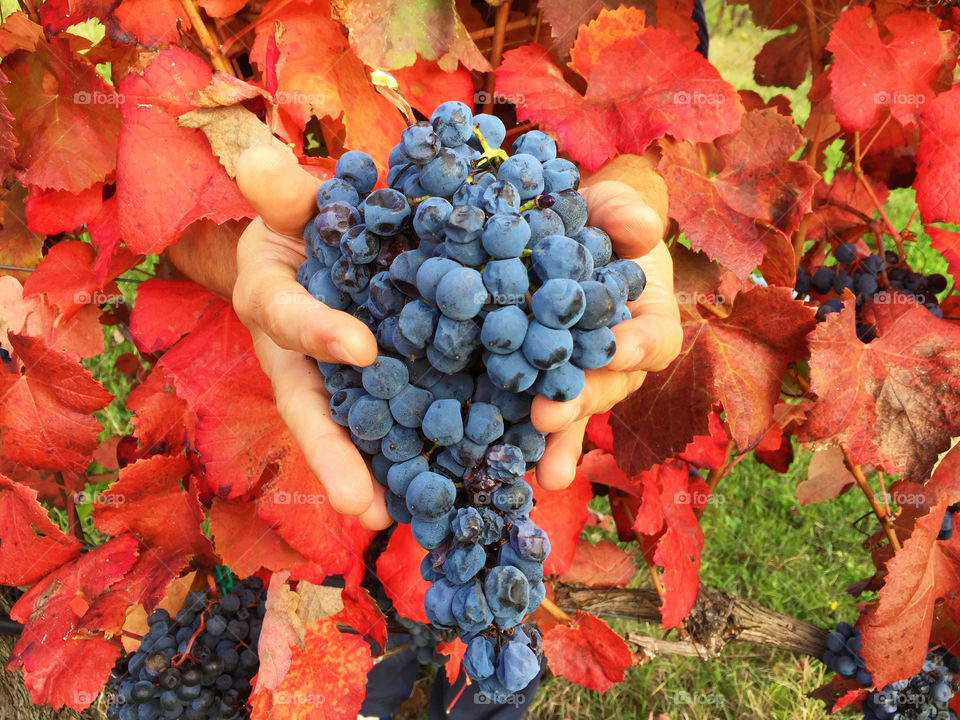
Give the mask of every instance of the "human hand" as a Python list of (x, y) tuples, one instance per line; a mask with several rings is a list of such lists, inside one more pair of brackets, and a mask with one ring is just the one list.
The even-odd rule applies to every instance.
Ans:
[(537, 395), (530, 410), (532, 422), (540, 431), (549, 433), (545, 453), (537, 464), (536, 474), (539, 484), (546, 489), (560, 489), (568, 486), (574, 478), (587, 422), (593, 414), (605, 412), (640, 387), (648, 372), (663, 369), (679, 354), (682, 339), (679, 310), (674, 294), (672, 257), (662, 239), (665, 227), (665, 191), (651, 164), (635, 156), (621, 156), (591, 177), (586, 178), (579, 191), (586, 199), (589, 211), (588, 224), (601, 228), (610, 235), (614, 250), (620, 258), (634, 259), (643, 269), (647, 280), (643, 294), (629, 305), (633, 318), (612, 328), (617, 340), (617, 353), (606, 368), (586, 371), (586, 386), (577, 398), (567, 402), (556, 402)]
[(386, 509), (382, 485), (373, 480), (369, 468), (351, 440), (348, 430), (329, 417), (329, 402), (322, 376), (313, 359), (364, 366), (376, 360), (377, 342), (364, 324), (347, 313), (332, 309), (312, 297), (296, 280), (296, 270), (305, 259), (302, 230), (316, 211), (315, 194), (321, 182), (299, 166), (292, 155), (271, 147), (259, 146), (247, 150), (238, 161), (237, 181), (240, 189), (259, 215), (243, 232), (237, 246), (237, 276), (233, 291), (233, 305), (238, 315), (251, 332), (257, 357), (271, 382), (278, 411), (304, 454), (308, 467), (323, 484), (332, 507), (343, 514), (358, 515), (361, 523), (372, 530), (389, 526), (392, 521)]

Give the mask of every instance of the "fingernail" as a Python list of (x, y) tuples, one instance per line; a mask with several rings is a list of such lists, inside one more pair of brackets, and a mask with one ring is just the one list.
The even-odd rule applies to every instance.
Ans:
[(352, 365), (360, 365), (359, 359), (355, 356), (339, 341), (335, 341), (328, 345), (328, 349), (332, 355), (344, 363)]

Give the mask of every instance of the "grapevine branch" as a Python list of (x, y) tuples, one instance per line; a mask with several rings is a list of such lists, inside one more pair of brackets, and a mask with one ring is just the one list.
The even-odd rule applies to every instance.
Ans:
[[(506, 23), (504, 27), (504, 32), (509, 32), (529, 27), (535, 27), (537, 24), (537, 17), (528, 17), (521, 19)], [(469, 33), (471, 39), (475, 41), (494, 37), (497, 31), (496, 27), (487, 27)]]
[(858, 485), (865, 496), (888, 538), (894, 551), (898, 551), (901, 546), (894, 527), (892, 516), (881, 506), (864, 475), (859, 465), (854, 462), (847, 449), (841, 446), (844, 458), (844, 462), (848, 469), (854, 477)]
[[(854, 173), (860, 183), (877, 210), (888, 232), (895, 241), (901, 258), (905, 257), (903, 249), (902, 238), (893, 225), (865, 175), (861, 165), (862, 155), (860, 145), (860, 132), (856, 131), (854, 135)], [(882, 255), (883, 245), (881, 239), (875, 239), (876, 251)]]
[[(491, 66), (495, 68), (500, 64), (503, 50), (512, 0), (505, 0), (497, 9), (490, 59)], [(495, 74), (491, 71), (487, 76), (485, 89), (487, 94), (487, 99), (482, 110), (488, 114), (492, 111), (494, 103)]]
[(180, 0), (182, 7), (189, 18), (203, 47), (208, 54), (215, 70), (230, 75), (234, 75), (233, 68), (223, 55), (220, 45), (214, 38), (206, 26), (194, 0)]

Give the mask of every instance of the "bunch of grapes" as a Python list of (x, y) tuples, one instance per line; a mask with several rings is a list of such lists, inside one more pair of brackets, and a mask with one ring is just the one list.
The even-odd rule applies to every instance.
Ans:
[(874, 324), (860, 321), (859, 310), (867, 300), (883, 293), (897, 293), (910, 296), (924, 304), (935, 317), (944, 317), (935, 296), (947, 288), (947, 280), (943, 275), (937, 274), (926, 275), (914, 272), (904, 263), (896, 252), (886, 251), (883, 256), (875, 255), (860, 257), (855, 246), (850, 243), (841, 243), (833, 250), (837, 265), (818, 268), (811, 277), (803, 267), (797, 269), (795, 289), (799, 297), (803, 298), (812, 292), (821, 296), (836, 295), (823, 301), (817, 311), (817, 321), (823, 321), (828, 314), (841, 311), (842, 307), (841, 294), (848, 288), (856, 297), (858, 315), (857, 334), (862, 342), (869, 343), (877, 336)]
[(380, 354), (370, 367), (318, 363), (330, 395), (330, 415), (349, 430), (356, 446), (370, 458), (375, 478), (387, 488), (387, 506), (395, 521), (411, 524), (415, 540), (428, 552), (420, 571), (431, 584), (424, 604), (429, 619), (437, 628), (455, 628), (468, 647), (465, 668), (486, 694), (501, 695), (522, 689), (537, 674), (542, 654), (537, 629), (517, 626), (544, 598), (542, 563), (551, 548), (545, 533), (528, 518), (534, 502), (524, 475), (544, 453), (546, 437), (529, 422), (531, 402), (536, 393), (556, 401), (574, 400), (585, 386), (584, 370), (605, 367), (617, 349), (611, 327), (631, 316), (627, 303), (638, 298), (647, 282), (638, 264), (615, 257), (609, 236), (587, 224), (587, 205), (577, 190), (580, 175), (572, 163), (556, 156), (556, 143), (541, 131), (528, 132), (514, 141), (512, 157), (498, 149), (506, 137), (503, 122), (491, 115), (476, 115), (462, 102), (445, 102), (426, 121), (407, 127), (389, 158), (388, 187), (374, 190), (378, 175), (372, 159), (360, 151), (347, 152), (337, 161), (335, 173), (317, 192), (318, 213), (304, 231), (307, 258), (297, 276), (313, 297), (362, 320), (377, 337)]
[(862, 706), (864, 720), (957, 720), (957, 715), (947, 706), (954, 693), (954, 673), (960, 670), (960, 660), (943, 650), (933, 650), (928, 653), (921, 671), (913, 677), (895, 682), (871, 693)]
[(246, 703), (251, 690), (250, 680), (258, 673), (259, 661), (256, 649), (265, 608), (265, 592), (261, 581), (253, 576), (240, 582), (235, 590), (214, 601), (204, 592), (191, 592), (186, 598), (184, 606), (173, 618), (163, 609), (156, 610), (148, 619), (149, 629), (136, 652), (121, 659), (108, 681), (107, 690), (112, 699), (106, 715), (111, 720), (151, 720), (179, 718), (183, 720), (236, 720), (249, 717)]
[(856, 677), (862, 685), (868, 686), (872, 684), (869, 675), (866, 671), (864, 662), (859, 653), (862, 647), (861, 634), (854, 626), (846, 622), (839, 622), (835, 631), (828, 634), (827, 641), (828, 649), (822, 658), (827, 667), (843, 677), (848, 679)]

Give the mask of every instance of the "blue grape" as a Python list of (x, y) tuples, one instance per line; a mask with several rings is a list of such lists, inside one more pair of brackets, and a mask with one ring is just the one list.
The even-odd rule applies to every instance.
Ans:
[(488, 314), (484, 320), (480, 335), (481, 343), (491, 352), (499, 354), (508, 354), (520, 349), (524, 340), (529, 322), (525, 313), (516, 306), (509, 305), (493, 311)]
[[(458, 625), (464, 631), (473, 633), (482, 631), (490, 625), (493, 619), (492, 614), (489, 610), (481, 583), (477, 581), (473, 581), (466, 584), (457, 591), (451, 604), (451, 610)], [(480, 546), (475, 545), (467, 552), (474, 553), (484, 556), (479, 565), (482, 567), (485, 554)], [(456, 548), (447, 559), (447, 563), (451, 562), (451, 557), (463, 548)], [(446, 571), (446, 562), (443, 567)]]
[(433, 366), (441, 372), (449, 374), (455, 374), (463, 370), (470, 364), (473, 354), (455, 355), (449, 355), (441, 351), (432, 344), (426, 347), (426, 354), (428, 359)]
[(436, 290), (441, 279), (450, 271), (458, 269), (459, 265), (454, 261), (447, 258), (434, 257), (426, 260), (418, 269), (416, 278), (417, 286), (422, 299), (429, 303), (436, 303)]
[(459, 543), (468, 544), (478, 542), (484, 529), (484, 521), (480, 511), (473, 507), (459, 508), (451, 524), (454, 535), (454, 539)]
[(395, 521), (401, 523), (410, 523), (413, 518), (406, 505), (404, 498), (392, 492), (385, 492), (385, 500), (388, 512), (391, 518)]
[(568, 329), (578, 322), (583, 314), (586, 306), (586, 296), (578, 281), (566, 278), (556, 278), (547, 281), (533, 293), (531, 301), (531, 309), (537, 321), (548, 327), (556, 329)]
[(364, 396), (365, 392), (359, 388), (350, 388), (335, 392), (331, 397), (330, 404), (330, 415), (337, 423), (343, 426), (349, 426), (348, 414), (352, 406), (359, 398)]
[(411, 214), (410, 207), (403, 193), (391, 188), (382, 188), (373, 192), (364, 200), (362, 207), (366, 226), (370, 231), (382, 236), (392, 236), (397, 234)]
[(570, 359), (573, 348), (572, 336), (568, 330), (548, 327), (537, 321), (533, 321), (529, 324), (522, 347), (523, 355), (532, 366), (541, 370), (550, 370), (564, 364)]
[(504, 522), (501, 516), (489, 508), (481, 508), (480, 512), (484, 522), (484, 527), (479, 539), (479, 542), (483, 545), (490, 545), (499, 541), (502, 535)]
[(501, 437), (504, 431), (504, 425), (502, 416), (497, 406), (487, 403), (473, 402), (467, 413), (467, 419), (465, 427), (465, 435), (474, 442), (483, 445), (488, 445)]
[(471, 469), (477, 466), (482, 460), (487, 449), (487, 445), (475, 443), (465, 436), (461, 441), (450, 448), (451, 453), (453, 454), (459, 464), (466, 469)]
[(464, 466), (459, 463), (449, 448), (436, 455), (436, 465), (434, 469), (440, 471), (445, 471), (451, 478), (456, 479), (462, 478), (466, 470)]
[(538, 382), (537, 391), (544, 397), (555, 402), (566, 402), (574, 399), (579, 396), (585, 385), (585, 374), (583, 369), (572, 363), (568, 362), (559, 366), (541, 373)]
[(518, 257), (506, 259), (488, 261), (482, 272), (483, 285), (489, 293), (491, 301), (498, 305), (516, 305), (525, 303), (529, 285), (527, 269)]
[(438, 197), (430, 197), (419, 204), (414, 215), (413, 224), (414, 231), (422, 241), (442, 242), (445, 236), (446, 221), (454, 207), (446, 199)]
[(555, 141), (547, 134), (538, 130), (533, 130), (522, 134), (513, 142), (511, 153), (515, 155), (523, 153), (534, 156), (539, 162), (545, 163), (556, 158), (557, 154), (557, 147)]
[(500, 651), (497, 664), (497, 679), (508, 692), (518, 692), (524, 688), (536, 677), (540, 670), (540, 663), (533, 651), (523, 642), (509, 641)]
[(570, 189), (544, 195), (540, 201), (559, 215), (563, 223), (567, 235), (574, 236), (585, 226), (587, 219), (587, 207), (584, 198), (574, 190)]
[[(324, 205), (312, 222), (316, 237), (322, 245), (338, 248), (343, 233), (351, 227), (361, 223), (361, 216), (354, 206), (342, 201), (336, 201)], [(313, 249), (315, 254), (319, 255), (320, 247), (314, 246)]]
[(363, 397), (357, 398), (349, 409), (348, 420), (351, 432), (361, 439), (371, 441), (378, 441), (388, 433), (393, 424), (393, 420), (387, 402), (382, 399), (364, 395)]
[(850, 243), (839, 243), (834, 251), (834, 256), (839, 263), (847, 264), (852, 263), (856, 260), (856, 247)]
[(452, 626), (456, 623), (452, 610), (453, 599), (460, 588), (444, 579), (440, 579), (434, 583), (427, 589), (424, 600), (424, 607), (429, 621), (435, 625), (442, 626)]
[(360, 196), (356, 188), (350, 183), (339, 177), (334, 177), (324, 182), (317, 191), (316, 196), (316, 204), (318, 208), (321, 208), (329, 203), (340, 201), (352, 206), (359, 204)]
[(438, 106), (431, 115), (431, 124), (445, 147), (452, 147), (464, 144), (473, 136), (473, 115), (469, 107), (463, 103), (456, 101), (447, 101)]
[(377, 178), (377, 171), (376, 166), (372, 158), (362, 151), (347, 151), (337, 161), (335, 167), (335, 176), (344, 180), (352, 185), (361, 196), (370, 192), (376, 184)]
[(347, 309), (350, 304), (350, 297), (333, 283), (329, 269), (322, 269), (314, 274), (307, 285), (308, 292), (317, 300), (334, 309), (341, 310)]
[[(506, 136), (506, 129), (502, 121), (496, 116), (484, 113), (474, 115), (473, 121), (482, 135), (488, 146), (495, 149), (500, 147), (504, 141)], [(467, 142), (469, 146), (477, 150), (482, 150), (479, 140), (475, 135), (471, 134)]]
[(622, 274), (616, 270), (609, 267), (601, 267), (595, 269), (593, 273), (593, 280), (602, 283), (610, 292), (618, 306), (622, 305), (627, 302), (628, 294), (626, 280)]
[(408, 488), (414, 477), (424, 472), (427, 472), (429, 468), (426, 458), (418, 455), (405, 461), (395, 463), (388, 472), (387, 477), (387, 483), (390, 490), (398, 496), (405, 497)]
[(579, 367), (585, 369), (598, 369), (606, 366), (614, 356), (617, 348), (616, 339), (612, 331), (607, 327), (601, 327), (593, 330), (572, 330), (573, 348), (570, 361)]
[(393, 284), (387, 271), (381, 271), (372, 277), (369, 284), (370, 294), (367, 303), (367, 307), (374, 316), (380, 319), (399, 313), (402, 309), (405, 302), (404, 296)]
[(598, 228), (590, 226), (585, 226), (574, 235), (574, 239), (586, 247), (594, 261), (594, 266), (598, 267), (607, 265), (613, 257), (613, 253), (612, 244), (608, 234)]
[(434, 401), (428, 408), (424, 416), (421, 429), (425, 437), (430, 441), (439, 445), (450, 446), (460, 441), (463, 437), (463, 424), (460, 409), (460, 403), (454, 399), (440, 399)]
[(580, 173), (574, 164), (568, 160), (561, 158), (554, 158), (543, 163), (544, 183), (544, 193), (554, 193), (569, 189), (576, 190), (580, 183)]
[(402, 252), (396, 256), (390, 264), (388, 273), (395, 288), (405, 295), (412, 297), (417, 297), (416, 275), (420, 266), (428, 257), (419, 250), (415, 249)]
[(347, 257), (340, 257), (330, 268), (330, 277), (334, 285), (342, 291), (351, 295), (367, 288), (372, 273), (368, 265), (351, 263)]
[(435, 399), (454, 399), (461, 403), (466, 403), (474, 393), (474, 382), (472, 377), (466, 373), (455, 373), (441, 378), (431, 389)]
[(494, 613), (494, 617), (525, 610), (528, 601), (529, 591), (529, 583), (525, 576), (518, 569), (511, 566), (496, 566), (490, 569), (484, 581), (484, 591), (488, 605)]
[(480, 206), (482, 201), (482, 196), (485, 189), (498, 179), (492, 173), (474, 174), (471, 182), (467, 182), (460, 186), (452, 196), (451, 201), (454, 206)]
[(546, 208), (535, 208), (521, 215), (530, 227), (531, 232), (527, 247), (532, 247), (542, 238), (553, 235), (563, 236), (565, 231), (562, 219), (553, 210)]
[(486, 560), (486, 554), (482, 546), (475, 544), (457, 546), (449, 552), (443, 566), (444, 574), (448, 581), (454, 584), (461, 585), (466, 583), (484, 567)]
[(469, 163), (447, 148), (442, 148), (437, 156), (421, 169), (419, 181), (426, 194), (437, 196), (452, 196), (465, 182), (469, 174)]
[(488, 464), (487, 471), (490, 477), (504, 484), (512, 484), (521, 480), (525, 470), (525, 461), (522, 449), (509, 444), (500, 444), (489, 448), (486, 458)]
[(466, 266), (475, 267), (481, 266), (487, 257), (478, 238), (465, 244), (457, 244), (448, 239), (444, 243), (443, 248), (447, 256)]
[(487, 298), (487, 292), (480, 273), (470, 268), (458, 267), (447, 272), (440, 280), (436, 287), (436, 302), (442, 314), (455, 320), (468, 320), (476, 316), (482, 308)]
[(433, 159), (438, 154), (441, 145), (440, 139), (434, 131), (430, 123), (425, 121), (421, 121), (404, 129), (401, 134), (400, 148), (406, 156), (421, 165)]
[(511, 156), (501, 164), (497, 174), (498, 179), (511, 183), (519, 192), (521, 200), (528, 200), (542, 193), (544, 188), (543, 168), (539, 160), (533, 155), (522, 153)]
[(534, 428), (532, 424), (526, 423), (514, 424), (504, 432), (503, 442), (520, 448), (527, 463), (533, 463), (540, 459), (545, 449), (545, 436)]
[(483, 231), (485, 218), (483, 210), (473, 206), (455, 206), (446, 219), (446, 240), (456, 244), (467, 244), (479, 239)]
[(491, 354), (486, 362), (487, 373), (492, 383), (497, 387), (510, 392), (518, 393), (528, 389), (533, 385), (539, 374), (537, 369), (527, 361), (522, 351), (518, 350), (508, 354)]
[(494, 491), (492, 498), (493, 504), (497, 509), (509, 513), (525, 513), (532, 509), (533, 501), (532, 488), (525, 482), (518, 482), (512, 485), (505, 485)]
[(635, 262), (631, 260), (615, 260), (607, 265), (608, 268), (619, 273), (624, 278), (627, 289), (627, 300), (632, 302), (638, 298), (644, 290), (646, 282), (645, 274), (640, 266)]
[(410, 343), (416, 347), (425, 347), (428, 341), (432, 338), (439, 316), (437, 308), (421, 300), (416, 300), (405, 305), (401, 311), (398, 320), (398, 328), (403, 337)]
[(299, 283), (306, 288), (312, 275), (322, 269), (320, 261), (315, 257), (310, 256), (298, 268), (296, 278)]
[(423, 439), (419, 432), (415, 429), (394, 424), (388, 433), (381, 441), (381, 451), (384, 457), (392, 463), (398, 463), (417, 458), (423, 447)]
[(435, 519), (443, 517), (451, 510), (456, 494), (456, 486), (447, 478), (434, 472), (427, 471), (421, 473), (413, 478), (407, 488), (406, 497), (407, 506), (413, 516), (420, 519)]
[(458, 357), (467, 355), (480, 345), (480, 328), (474, 320), (467, 320), (463, 321), (453, 320), (446, 316), (440, 315), (432, 343), (437, 350), (450, 357)]
[(518, 257), (526, 247), (531, 235), (530, 226), (519, 214), (515, 213), (497, 213), (488, 218), (484, 227), (482, 235), (482, 244), (485, 251), (494, 259), (505, 259)]
[(464, 668), (469, 676), (477, 681), (493, 676), (495, 672), (495, 651), (493, 642), (485, 636), (477, 636), (470, 641), (464, 654), (463, 661)]
[(444, 543), (450, 534), (449, 520), (445, 517), (437, 519), (421, 519), (414, 516), (411, 522), (411, 530), (414, 537), (418, 544), (423, 548), (427, 550), (435, 549)]
[(613, 319), (618, 308), (624, 300), (614, 295), (608, 285), (596, 280), (588, 280), (581, 283), (581, 288), (584, 292), (585, 302), (584, 312), (577, 322), (578, 329), (589, 330), (606, 327)]
[(533, 268), (539, 278), (544, 282), (556, 278), (567, 278), (580, 281), (587, 279), (593, 271), (593, 264), (592, 257), (583, 245), (568, 237), (556, 235), (551, 235), (537, 241), (533, 247), (531, 259)]
[(366, 226), (362, 224), (351, 226), (341, 237), (339, 247), (341, 252), (351, 261), (358, 264), (370, 263), (375, 260), (381, 249), (381, 240), (379, 236), (367, 230)]
[(391, 150), (388, 156), (388, 166), (392, 167), (398, 165), (408, 164), (412, 163), (412, 158), (408, 157), (403, 151), (401, 143), (397, 143)]
[(499, 180), (490, 184), (483, 192), (482, 199), (483, 209), (489, 214), (504, 213), (518, 213), (521, 201), (518, 191), (512, 184), (504, 180)]

